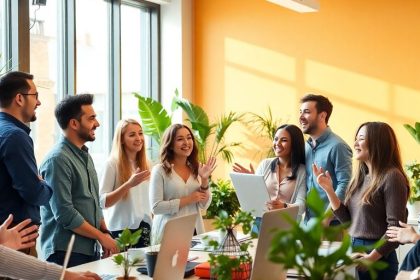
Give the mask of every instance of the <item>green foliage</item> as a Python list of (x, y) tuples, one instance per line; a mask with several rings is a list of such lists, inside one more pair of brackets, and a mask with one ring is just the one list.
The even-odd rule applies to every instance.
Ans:
[(151, 137), (160, 145), (163, 134), (167, 127), (171, 126), (171, 117), (163, 107), (162, 104), (150, 98), (139, 95), (141, 94), (133, 93), (138, 100), (138, 110), (141, 120), (142, 127), (145, 134)]
[(282, 123), (282, 119), (274, 119), (271, 108), (269, 105), (267, 112), (267, 114), (263, 114), (249, 113), (250, 119), (247, 123), (255, 132), (255, 133), (264, 139), (268, 139), (269, 143), (265, 149), (264, 147), (265, 153), (264, 158), (269, 157), (275, 157), (274, 152), (272, 148), (272, 144), (274, 139), (274, 134), (276, 130)]
[(405, 169), (410, 181), (410, 193), (409, 202), (412, 204), (417, 201), (420, 201), (420, 163), (419, 163), (415, 161), (411, 163), (406, 165), (405, 164)]
[(122, 266), (124, 270), (124, 279), (129, 279), (129, 274), (131, 267), (137, 264), (141, 261), (138, 257), (130, 261), (128, 257), (128, 253), (127, 250), (132, 246), (138, 243), (140, 237), (143, 230), (138, 230), (133, 233), (128, 229), (126, 227), (116, 240), (117, 241), (117, 245), (121, 253), (113, 257), (113, 261), (118, 265)]
[[(221, 250), (220, 245), (216, 240), (210, 240), (209, 246), (216, 250), (209, 254), (209, 261), (211, 268), (211, 274), (217, 276), (217, 279), (222, 280), (231, 280), (233, 276), (243, 273), (249, 273), (252, 265), (252, 257), (247, 251), (252, 242), (244, 242), (240, 244), (240, 254), (237, 256), (233, 256), (225, 255)], [(251, 230), (254, 220), (253, 216), (247, 212), (239, 212), (235, 215), (229, 215), (225, 210), (221, 210), (214, 223), (215, 228), (227, 232), (231, 232), (236, 226), (241, 225), (244, 234), (248, 234)]]
[(212, 181), (211, 180), (209, 184), (212, 195), (212, 199), (211, 203), (206, 212), (206, 218), (213, 218), (217, 216), (220, 210), (220, 209), (224, 209), (230, 216), (234, 216), (239, 210), (240, 206), (238, 199), (236, 195), (236, 192), (229, 180), (218, 179), (216, 182)]
[(414, 127), (408, 124), (404, 124), (404, 126), (411, 135), (417, 142), (419, 145), (420, 143), (420, 122), (416, 122), (414, 126)]
[[(227, 143), (225, 141), (226, 132), (232, 124), (241, 120), (242, 116), (232, 112), (221, 117), (216, 123), (210, 123), (207, 113), (199, 106), (192, 103), (185, 99), (179, 98), (178, 90), (176, 90), (171, 105), (171, 115), (166, 111), (161, 103), (150, 98), (144, 97), (137, 93), (133, 93), (138, 100), (138, 107), (142, 125), (143, 131), (146, 135), (151, 136), (160, 145), (164, 131), (171, 125), (171, 118), (174, 111), (180, 108), (184, 111), (187, 116), (187, 120), (190, 124), (196, 139), (199, 151), (199, 162), (207, 162), (208, 157), (216, 157), (220, 154), (224, 160), (229, 163), (233, 162), (233, 157), (232, 148), (239, 146), (239, 142)], [(212, 146), (209, 147), (209, 142)]]
[[(345, 234), (341, 243), (332, 243), (342, 234), (343, 230), (349, 228), (349, 223), (336, 226), (324, 226), (324, 221), (332, 216), (332, 211), (324, 212), (323, 204), (316, 190), (312, 189), (307, 198), (307, 205), (313, 212), (315, 216), (308, 222), (307, 227), (302, 227), (293, 219), (289, 217), (285, 217), (292, 226), (289, 230), (275, 230), (275, 234), (272, 241), (268, 257), (273, 262), (283, 264), (286, 269), (292, 268), (297, 270), (300, 275), (305, 279), (321, 280), (328, 279), (334, 279), (339, 275), (343, 275), (345, 279), (355, 279), (345, 271), (351, 267), (362, 266), (367, 268), (373, 280), (377, 275), (376, 271), (383, 269), (388, 265), (383, 262), (371, 262), (361, 258), (351, 258), (348, 252), (364, 252), (381, 246), (384, 242), (384, 239), (379, 241), (371, 247), (362, 246), (352, 247), (350, 235)], [(329, 254), (320, 254), (320, 248), (324, 248)]]

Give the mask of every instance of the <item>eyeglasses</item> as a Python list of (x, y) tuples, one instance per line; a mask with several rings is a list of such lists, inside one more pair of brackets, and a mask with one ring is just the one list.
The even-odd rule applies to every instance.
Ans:
[(27, 96), (34, 95), (37, 100), (38, 100), (38, 96), (40, 94), (37, 92), (32, 94), (26, 93), (27, 94), (21, 93), (21, 95), (23, 95)]

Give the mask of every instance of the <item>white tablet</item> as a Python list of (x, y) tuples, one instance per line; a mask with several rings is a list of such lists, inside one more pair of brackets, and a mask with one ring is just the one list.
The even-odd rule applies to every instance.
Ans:
[(265, 183), (264, 176), (260, 175), (240, 173), (229, 173), (238, 198), (240, 204), (243, 211), (250, 212), (256, 217), (262, 217), (263, 213), (267, 211), (265, 203), (271, 200)]

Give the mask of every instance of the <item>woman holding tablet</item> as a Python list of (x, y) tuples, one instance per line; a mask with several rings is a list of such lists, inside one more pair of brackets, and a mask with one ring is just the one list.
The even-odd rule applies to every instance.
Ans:
[(300, 129), (294, 125), (285, 124), (277, 128), (273, 142), (273, 148), (276, 158), (269, 158), (262, 161), (255, 172), (251, 164), (249, 170), (237, 163), (234, 164), (233, 169), (235, 172), (262, 175), (264, 176), (267, 187), (271, 200), (267, 201), (266, 205), (269, 210), (285, 208), (289, 205), (299, 205), (298, 220), (299, 222), (305, 209), (306, 187), (305, 155), (304, 138)]

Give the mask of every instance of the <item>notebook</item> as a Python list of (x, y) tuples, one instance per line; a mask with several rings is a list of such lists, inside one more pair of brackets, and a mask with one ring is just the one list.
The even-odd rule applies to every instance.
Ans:
[(230, 173), (230, 176), (242, 209), (243, 211), (250, 212), (256, 217), (262, 217), (263, 213), (267, 211), (266, 206), (266, 202), (271, 200), (265, 183), (264, 176), (260, 175), (240, 173)]
[(291, 206), (287, 208), (269, 211), (264, 213), (262, 217), (261, 225), (252, 271), (251, 280), (282, 280), (286, 279), (286, 272), (281, 264), (271, 262), (266, 258), (270, 247), (273, 236), (273, 229), (281, 229), (288, 230), (291, 226), (288, 221), (284, 217), (284, 215), (289, 215), (292, 219), (296, 219), (297, 217), (299, 206)]
[(65, 275), (66, 270), (69, 262), (70, 257), (73, 247), (75, 239), (75, 235), (73, 233), (68, 244), (67, 249), (64, 260), (62, 274), (61, 272), (60, 280), (63, 280)]
[(188, 215), (174, 218), (168, 221), (165, 226), (158, 256), (155, 268), (153, 279), (162, 280), (183, 279), (187, 262), (191, 242), (195, 227), (195, 223), (197, 218), (197, 214)]

